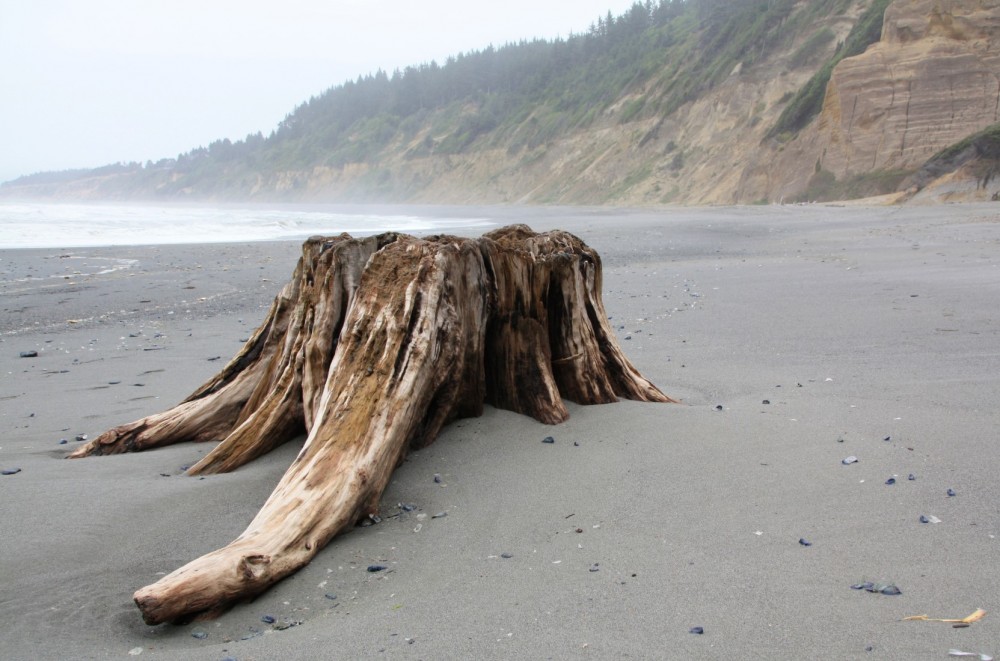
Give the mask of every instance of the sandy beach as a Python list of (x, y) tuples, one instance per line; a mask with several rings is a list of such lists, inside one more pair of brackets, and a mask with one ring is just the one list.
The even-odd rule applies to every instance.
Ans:
[[(119, 456), (64, 460), (77, 439), (173, 406), (220, 369), (258, 325), (299, 257), (298, 242), (0, 251), (0, 469), (21, 471), (0, 477), (0, 657), (7, 660), (141, 658), (259, 661), (285, 659), (947, 659), (949, 649), (1000, 655), (1000, 211), (998, 204), (903, 208), (823, 205), (654, 210), (490, 208), (424, 210), (570, 230), (600, 252), (604, 262), (604, 302), (627, 355), (646, 377), (683, 404), (570, 405), (571, 420), (554, 428), (489, 406), (482, 417), (457, 421), (398, 469), (382, 501), (383, 522), (336, 538), (302, 571), (213, 621), (146, 627), (131, 599), (133, 591), (239, 535), (301, 447), (296, 441), (230, 474), (195, 479), (182, 474), (210, 448), (196, 443)], [(988, 615), (965, 629), (903, 617), (963, 618), (981, 607)], [(899, 596), (851, 589), (865, 581), (899, 586)]]

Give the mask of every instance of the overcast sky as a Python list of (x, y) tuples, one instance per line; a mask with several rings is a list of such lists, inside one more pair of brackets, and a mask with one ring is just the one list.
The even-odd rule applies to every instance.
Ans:
[(237, 140), (259, 130), (266, 135), (299, 104), (331, 87), (381, 68), (391, 74), (394, 69), (435, 60), (442, 64), (449, 55), (534, 37), (549, 39), (584, 30), (610, 10), (616, 17), (630, 8), (632, 0), (185, 0), (0, 0), (0, 182), (36, 172), (172, 157), (220, 138)]

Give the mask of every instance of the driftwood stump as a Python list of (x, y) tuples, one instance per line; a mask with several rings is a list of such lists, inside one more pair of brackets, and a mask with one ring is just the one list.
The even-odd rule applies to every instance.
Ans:
[(393, 232), (356, 240), (348, 235), (309, 238), (290, 282), (278, 294), (263, 324), (221, 372), (172, 409), (109, 430), (68, 456), (79, 457), (137, 451), (184, 441), (217, 441), (219, 445), (187, 471), (192, 475), (231, 471), (300, 434), (308, 434), (302, 449), (248, 528), (231, 544), (195, 560), (134, 594), (146, 623), (183, 622), (220, 613), (235, 602), (254, 596), (304, 565), (337, 534), (375, 512), (392, 472), (409, 450), (432, 443), (444, 423), (456, 418), (481, 415), (484, 402), (554, 425), (569, 417), (562, 398), (582, 404), (612, 403), (620, 397), (643, 401), (672, 402), (632, 367), (617, 343), (601, 301), (601, 262), (598, 254), (572, 234), (560, 231), (539, 234), (517, 224), (471, 239), (440, 235), (421, 239)]

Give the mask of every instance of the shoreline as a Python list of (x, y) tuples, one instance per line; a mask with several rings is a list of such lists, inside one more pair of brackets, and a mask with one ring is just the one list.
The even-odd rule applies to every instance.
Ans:
[[(238, 536), (297, 452), (297, 440), (231, 474), (198, 479), (180, 473), (209, 448), (189, 443), (137, 454), (63, 461), (77, 434), (94, 434), (174, 405), (222, 367), (261, 320), (298, 258), (300, 242), (85, 248), (0, 250), (0, 335), (1, 467), (22, 469), (0, 479), (6, 534), (0, 538), (5, 574), (0, 645), (8, 659), (128, 657), (130, 651), (172, 659), (252, 659), (321, 657), (466, 658), (791, 658), (807, 654), (836, 658), (938, 659), (954, 648), (996, 655), (1000, 629), (995, 566), (1000, 532), (996, 396), (1000, 389), (1000, 209), (991, 204), (917, 208), (813, 206), (646, 210), (505, 209), (496, 216), (543, 230), (560, 227), (576, 234), (602, 254), (604, 302), (627, 356), (645, 376), (682, 405), (622, 403), (570, 408), (571, 420), (553, 427), (489, 406), (482, 417), (453, 422), (434, 443), (399, 466), (382, 500), (383, 523), (335, 538), (305, 569), (213, 621), (146, 627), (130, 598), (135, 589)], [(967, 629), (901, 619), (909, 614), (960, 619), (978, 608), (989, 614)], [(895, 583), (903, 594), (889, 597), (849, 588), (860, 581)], [(279, 631), (260, 620), (265, 614), (297, 625)], [(374, 561), (391, 568), (377, 576), (364, 571)], [(127, 267), (107, 271), (108, 260), (130, 260)], [(920, 524), (920, 514), (938, 516), (940, 524)], [(412, 514), (399, 513), (400, 502), (418, 505)]]

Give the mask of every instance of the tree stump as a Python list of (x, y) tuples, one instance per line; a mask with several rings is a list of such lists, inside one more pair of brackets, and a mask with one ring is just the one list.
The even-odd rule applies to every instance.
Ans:
[(182, 622), (218, 614), (236, 602), (254, 596), (309, 562), (334, 536), (375, 512), (393, 471), (409, 450), (430, 444), (444, 424), (456, 418), (481, 415), (484, 402), (555, 425), (568, 417), (563, 398), (582, 404), (611, 403), (622, 397), (640, 401), (673, 402), (635, 370), (619, 348), (601, 301), (602, 272), (599, 254), (563, 230), (537, 234), (524, 225), (513, 225), (472, 240), (450, 236), (412, 237), (391, 232), (358, 240), (346, 235), (308, 239), (290, 282), (278, 294), (263, 324), (221, 372), (172, 409), (111, 429), (70, 454), (71, 458), (142, 450), (184, 441), (218, 441), (214, 449), (186, 472), (192, 475), (231, 471), (298, 435), (307, 434), (304, 446), (248, 528), (231, 544), (197, 559), (134, 594), (145, 623)]

